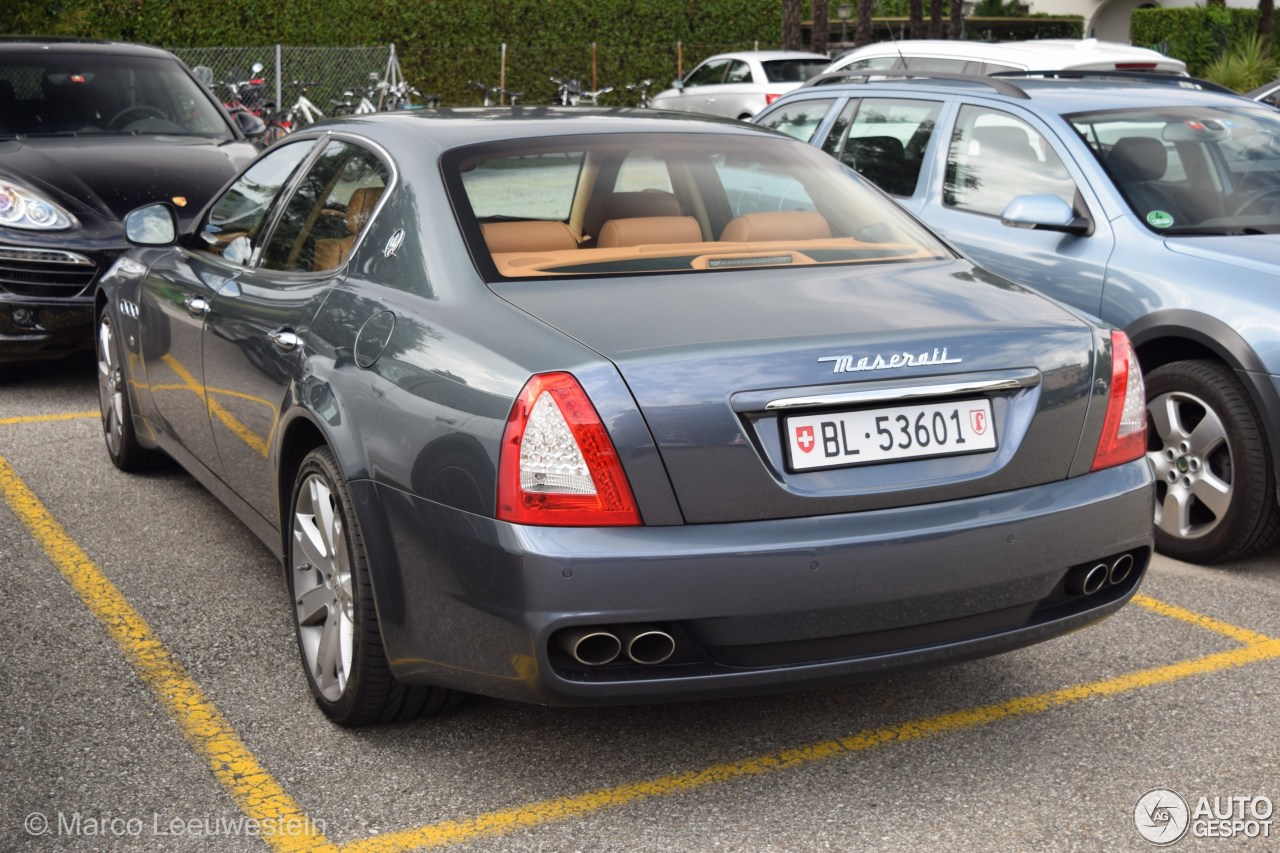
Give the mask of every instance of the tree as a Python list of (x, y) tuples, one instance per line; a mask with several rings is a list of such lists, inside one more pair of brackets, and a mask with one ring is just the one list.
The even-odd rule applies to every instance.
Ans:
[(798, 51), (802, 48), (801, 26), (801, 7), (800, 0), (782, 0), (782, 50)]
[(856, 48), (872, 42), (872, 20), (875, 0), (858, 0), (857, 7), (857, 19), (854, 42)]
[(829, 13), (829, 0), (812, 0), (813, 26), (810, 49), (816, 53), (827, 54), (830, 28)]
[(909, 0), (908, 7), (909, 26), (910, 38), (916, 39), (925, 38), (925, 30), (923, 12), (923, 0)]
[(946, 35), (943, 23), (943, 0), (931, 0), (930, 11), (930, 20), (928, 28), (928, 36), (932, 39), (938, 39), (945, 38)]
[(949, 16), (947, 38), (955, 40), (960, 39), (963, 31), (963, 4), (962, 0), (950, 0)]
[(1267, 48), (1272, 47), (1272, 38), (1274, 26), (1274, 0), (1259, 0), (1258, 8), (1259, 12), (1258, 31), (1259, 37)]

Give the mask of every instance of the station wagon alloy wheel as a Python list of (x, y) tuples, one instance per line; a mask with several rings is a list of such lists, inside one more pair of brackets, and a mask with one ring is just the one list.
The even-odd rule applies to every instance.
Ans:
[(1214, 562), (1241, 557), (1274, 543), (1277, 524), (1270, 473), (1271, 465), (1256, 415), (1231, 373), (1214, 362), (1188, 361), (1165, 365), (1150, 372), (1148, 380), (1149, 403), (1148, 458), (1156, 478), (1155, 524), (1158, 547), (1175, 558), (1196, 562)]

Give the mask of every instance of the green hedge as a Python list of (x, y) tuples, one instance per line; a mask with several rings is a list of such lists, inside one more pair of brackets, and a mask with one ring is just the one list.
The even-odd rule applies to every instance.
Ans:
[[(1256, 32), (1258, 24), (1258, 12), (1256, 8), (1233, 8), (1205, 6), (1164, 9), (1137, 9), (1132, 13), (1130, 33), (1133, 44), (1151, 47), (1185, 61), (1191, 74), (1198, 75), (1226, 49)], [(1272, 39), (1273, 44), (1280, 44), (1280, 25)]]
[(9, 0), (0, 4), (0, 32), (44, 33), (120, 39), (169, 47), (283, 45), (351, 46), (395, 43), (406, 79), (424, 91), (441, 93), (447, 104), (475, 103), (479, 94), (466, 85), (471, 78), (497, 85), (502, 43), (507, 45), (507, 88), (524, 89), (528, 99), (548, 101), (555, 87), (547, 79), (553, 72), (590, 81), (593, 43), (599, 83), (619, 86), (650, 76), (661, 89), (675, 76), (678, 64), (686, 71), (707, 54), (721, 50), (777, 47), (781, 39), (781, 3), (756, 0), (411, 0), (220, 0), (215, 4), (202, 0)]

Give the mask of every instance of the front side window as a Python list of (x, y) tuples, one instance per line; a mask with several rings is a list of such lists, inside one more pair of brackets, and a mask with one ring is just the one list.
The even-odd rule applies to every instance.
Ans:
[(961, 107), (952, 137), (946, 167), (943, 200), (946, 206), (981, 214), (999, 216), (1011, 200), (1018, 196), (1036, 194), (1056, 195), (1075, 209), (1077, 217), (1082, 214), (1076, 203), (1077, 189), (1068, 171), (1046, 138), (1024, 120), (1003, 111), (969, 105)]
[(1095, 112), (1066, 117), (1089, 147), (1137, 217), (1148, 228), (1159, 233), (1214, 234), (1280, 233), (1280, 113), (1260, 107), (1181, 106)]
[(257, 161), (214, 203), (198, 231), (198, 243), (200, 250), (238, 264), (247, 264), (263, 235), (262, 228), (272, 204), (297, 167), (313, 149), (314, 140), (308, 140), (276, 145)]
[(834, 156), (885, 191), (893, 195), (910, 196), (915, 192), (923, 162), (925, 149), (931, 137), (941, 106), (941, 102), (905, 99), (867, 98), (848, 102), (824, 142), (823, 150)]
[(686, 86), (697, 86), (722, 83), (730, 60), (723, 59), (709, 61), (694, 69), (684, 81)]
[(831, 107), (835, 103), (834, 99), (804, 99), (791, 102), (771, 112), (756, 122), (762, 126), (777, 130), (805, 142), (810, 141)]
[(361, 146), (345, 141), (334, 141), (329, 143), (298, 184), (285, 206), (263, 253), (261, 264), (266, 269), (293, 272), (321, 272), (335, 269), (345, 263), (359, 235), (370, 219), (389, 181), (389, 171), (379, 157)]
[[(505, 141), (454, 149), (441, 158), (446, 184), (463, 235), (472, 245), (471, 256), (487, 281), (637, 274), (712, 272), (746, 268), (919, 261), (952, 257), (949, 251), (903, 211), (861, 182), (844, 166), (807, 145), (776, 136), (703, 133), (622, 133)], [(497, 191), (475, 177), (497, 171), (504, 177)], [(542, 185), (549, 198), (537, 205), (529, 188)], [(545, 180), (552, 163), (561, 174), (561, 181)], [(503, 188), (524, 188), (519, 195)]]

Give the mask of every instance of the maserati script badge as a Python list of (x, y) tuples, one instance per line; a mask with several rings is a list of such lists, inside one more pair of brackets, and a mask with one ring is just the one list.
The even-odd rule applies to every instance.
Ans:
[(891, 369), (902, 367), (920, 367), (947, 364), (958, 364), (964, 360), (959, 358), (947, 358), (947, 348), (939, 349), (935, 348), (930, 352), (914, 353), (906, 352), (896, 353), (886, 358), (879, 353), (872, 357), (863, 356), (855, 361), (854, 356), (847, 355), (820, 357), (817, 362), (834, 362), (833, 373), (844, 373)]

